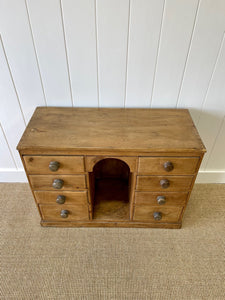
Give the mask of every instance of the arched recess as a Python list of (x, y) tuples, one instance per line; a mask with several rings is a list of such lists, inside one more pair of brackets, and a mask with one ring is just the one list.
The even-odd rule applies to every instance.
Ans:
[(97, 162), (93, 167), (93, 171), (89, 173), (90, 192), (92, 200), (92, 213), (93, 219), (105, 220), (109, 221), (110, 220), (129, 220), (131, 186), (130, 186), (132, 174), (128, 165), (123, 161), (119, 159), (115, 158), (106, 158)]

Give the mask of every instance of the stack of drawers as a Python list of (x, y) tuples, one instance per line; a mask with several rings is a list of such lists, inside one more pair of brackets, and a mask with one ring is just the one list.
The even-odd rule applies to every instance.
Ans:
[(26, 170), (33, 193), (35, 197), (38, 208), (43, 221), (85, 221), (89, 220), (88, 201), (86, 178), (84, 170), (84, 161), (83, 156), (30, 156), (26, 155), (23, 157)]
[(177, 223), (181, 221), (182, 215), (188, 199), (199, 165), (199, 157), (140, 157), (139, 160), (135, 194), (134, 205), (134, 213), (133, 220), (142, 222)]

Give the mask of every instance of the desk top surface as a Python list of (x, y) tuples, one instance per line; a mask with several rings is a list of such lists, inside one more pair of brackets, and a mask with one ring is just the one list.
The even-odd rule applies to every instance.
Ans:
[(23, 153), (23, 150), (40, 151), (48, 150), (57, 151), (83, 150), (88, 151), (108, 150), (112, 151), (117, 150), (125, 152), (129, 151), (160, 152), (179, 152), (183, 151), (190, 152), (206, 152), (205, 148), (200, 138), (187, 109), (139, 109), (97, 108), (76, 108), (54, 107), (37, 107), (18, 145), (17, 149)]

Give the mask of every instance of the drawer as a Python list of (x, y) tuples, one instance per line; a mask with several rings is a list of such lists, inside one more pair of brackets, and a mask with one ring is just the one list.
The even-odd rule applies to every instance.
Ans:
[(80, 173), (84, 172), (84, 161), (83, 156), (23, 156), (27, 171), (28, 174), (69, 174)]
[[(136, 190), (157, 191), (185, 191), (190, 189), (193, 178), (192, 176), (167, 176), (169, 177), (161, 176), (137, 176)], [(169, 183), (167, 188), (165, 184), (164, 185), (165, 181)]]
[(162, 175), (166, 174), (173, 175), (189, 175), (194, 174), (197, 170), (199, 158), (197, 157), (140, 157), (139, 160), (138, 173), (142, 174), (155, 175)]
[[(62, 206), (56, 205), (39, 205), (43, 220), (56, 221), (74, 221), (89, 220), (89, 217), (88, 206), (80, 205), (60, 205)], [(64, 210), (68, 211), (68, 215), (65, 219), (61, 216), (61, 212)]]
[[(142, 205), (144, 206), (136, 206), (134, 210), (134, 215), (133, 220), (136, 221), (156, 222), (163, 222), (161, 223), (168, 222), (178, 222), (182, 212), (183, 208), (181, 207), (166, 207), (152, 206), (148, 206)], [(161, 218), (160, 220), (156, 220), (154, 217), (154, 213), (160, 213), (158, 214), (162, 217)]]
[(64, 191), (63, 192), (59, 191), (35, 191), (34, 193), (37, 203), (42, 204), (56, 204), (60, 205), (69, 204), (87, 205), (88, 201), (87, 195), (87, 191), (78, 191), (74, 192)]
[(165, 207), (170, 206), (183, 206), (185, 205), (188, 194), (189, 193), (181, 192), (178, 193), (174, 192), (167, 192), (169, 193), (161, 192), (135, 192), (135, 199), (134, 201), (135, 205), (157, 206), (161, 206)]
[[(85, 175), (29, 175), (30, 182), (33, 189), (34, 190), (75, 190), (84, 189), (86, 188), (86, 184)], [(54, 188), (53, 186), (53, 182), (58, 179), (63, 181), (62, 182), (62, 187), (58, 189)]]

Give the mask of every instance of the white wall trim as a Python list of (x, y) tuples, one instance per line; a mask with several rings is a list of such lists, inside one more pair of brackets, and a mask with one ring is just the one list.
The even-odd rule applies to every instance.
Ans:
[(199, 171), (196, 181), (196, 183), (225, 183), (225, 171)]
[[(6, 169), (0, 168), (0, 182), (27, 182), (27, 178), (25, 173), (23, 169), (10, 168)], [(197, 183), (225, 183), (225, 171), (200, 171), (197, 177), (196, 182)]]
[(25, 172), (21, 167), (21, 169), (13, 168), (0, 168), (0, 182), (28, 182)]

